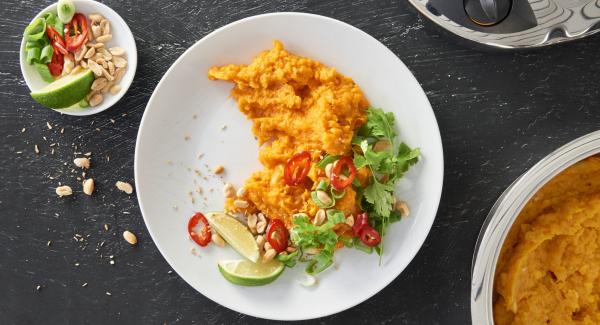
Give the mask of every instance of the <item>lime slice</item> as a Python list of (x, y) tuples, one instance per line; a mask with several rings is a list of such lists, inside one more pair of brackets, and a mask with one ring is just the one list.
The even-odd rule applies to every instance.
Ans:
[(37, 91), (31, 92), (31, 95), (34, 100), (43, 105), (50, 108), (65, 108), (73, 105), (84, 99), (89, 92), (95, 76), (91, 70), (86, 70), (77, 74), (65, 76), (49, 84), (43, 88)]
[(206, 217), (210, 225), (212, 230), (214, 230), (230, 245), (240, 254), (249, 260), (255, 263), (258, 261), (259, 255), (259, 249), (255, 239), (247, 227), (233, 217), (223, 212), (213, 212), (207, 214)]
[(277, 260), (273, 260), (267, 263), (254, 263), (243, 259), (238, 260), (229, 260), (219, 261), (218, 264), (219, 270), (224, 277), (232, 283), (244, 286), (259, 286), (268, 284), (277, 279), (284, 269), (284, 265)]

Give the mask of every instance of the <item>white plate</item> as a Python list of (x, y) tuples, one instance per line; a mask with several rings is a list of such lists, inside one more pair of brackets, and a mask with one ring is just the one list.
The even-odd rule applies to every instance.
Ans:
[[(99, 2), (88, 0), (73, 0), (77, 12), (83, 13), (87, 16), (93, 13), (98, 13), (105, 17), (111, 23), (112, 40), (106, 44), (107, 48), (119, 46), (124, 49), (126, 53), (127, 63), (127, 70), (120, 82), (121, 90), (116, 95), (104, 94), (104, 100), (99, 106), (85, 108), (73, 107), (52, 110), (69, 115), (82, 116), (95, 114), (103, 111), (109, 108), (118, 102), (128, 90), (135, 76), (137, 65), (137, 50), (134, 38), (131, 31), (126, 23), (117, 13), (107, 6)], [(49, 84), (41, 78), (33, 65), (29, 65), (26, 61), (25, 49), (26, 41), (22, 38), (20, 53), (20, 65), (23, 76), (27, 85), (31, 91), (38, 90)], [(36, 15), (32, 21), (49, 12), (57, 13), (57, 3), (53, 3)]]
[[(282, 320), (298, 320), (326, 316), (355, 306), (381, 290), (402, 272), (422, 245), (433, 223), (439, 202), (443, 178), (443, 164), (442, 147), (438, 127), (431, 107), (422, 89), (404, 64), (387, 48), (369, 35), (347, 24), (325, 17), (299, 13), (276, 13), (252, 17), (235, 22), (213, 32), (188, 49), (171, 67), (158, 85), (148, 104), (140, 126), (135, 153), (135, 174), (139, 204), (149, 231), (161, 253), (180, 276), (203, 295), (222, 305), (242, 313), (263, 318)], [(382, 265), (378, 267), (378, 256), (344, 248), (336, 254), (336, 267), (319, 275), (319, 285), (308, 289), (299, 285), (298, 279), (303, 273), (303, 266), (286, 270), (278, 280), (268, 286), (258, 287), (241, 287), (230, 284), (218, 272), (216, 260), (238, 256), (231, 248), (222, 249), (212, 245), (204, 249), (197, 247), (198, 257), (191, 253), (190, 248), (195, 246), (187, 237), (186, 227), (188, 219), (194, 211), (220, 210), (223, 206), (221, 177), (209, 176), (207, 180), (195, 176), (194, 169), (199, 169), (203, 175), (211, 175), (209, 168), (222, 163), (226, 169), (224, 179), (239, 187), (252, 171), (262, 168), (257, 159), (258, 147), (251, 133), (251, 124), (237, 108), (235, 101), (229, 97), (230, 83), (207, 80), (207, 71), (211, 66), (232, 63), (249, 63), (258, 52), (271, 48), (273, 39), (279, 39), (293, 53), (309, 57), (334, 67), (357, 82), (373, 105), (395, 113), (402, 140), (422, 150), (422, 159), (407, 175), (398, 188), (399, 196), (408, 201), (412, 211), (411, 216), (391, 226), (385, 241), (386, 250)], [(187, 194), (199, 185), (210, 199), (193, 203)], [(200, 159), (196, 158), (199, 153), (206, 154)]]

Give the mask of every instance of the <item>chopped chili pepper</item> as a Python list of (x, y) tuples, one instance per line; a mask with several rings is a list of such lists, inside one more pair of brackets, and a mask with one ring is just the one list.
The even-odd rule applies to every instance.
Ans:
[(286, 250), (288, 243), (289, 234), (284, 224), (281, 220), (277, 219), (272, 219), (269, 224), (267, 230), (267, 240), (273, 249), (279, 252)]
[(360, 232), (360, 238), (362, 242), (366, 245), (370, 247), (373, 247), (379, 244), (381, 240), (381, 236), (380, 235), (376, 230), (369, 226), (364, 226)]
[(369, 213), (365, 212), (364, 213), (358, 214), (356, 218), (352, 227), (352, 231), (354, 236), (359, 237), (360, 235), (360, 231), (366, 226), (368, 226), (368, 214)]
[[(189, 219), (188, 224), (188, 233), (192, 240), (193, 240), (199, 245), (203, 247), (207, 246), (210, 242), (212, 237), (210, 228), (209, 224), (207, 220), (203, 214), (199, 212), (197, 212)], [(199, 224), (197, 223), (202, 222), (203, 226), (198, 233), (193, 229)]]
[(59, 52), (64, 55), (68, 53), (68, 51), (66, 48), (65, 43), (61, 35), (51, 26), (46, 26), (46, 33), (48, 37), (50, 40), (55, 52)]
[[(350, 185), (351, 185), (354, 179), (357, 172), (352, 160), (350, 157), (344, 156), (339, 159), (334, 165), (331, 171), (331, 177), (330, 175), (331, 185), (337, 190), (341, 190)], [(344, 167), (346, 167), (348, 171), (348, 176), (344, 175)]]
[(77, 51), (85, 42), (88, 34), (88, 27), (86, 17), (80, 13), (76, 13), (68, 24), (65, 25), (65, 34), (64, 34), (66, 45), (66, 50), (73, 52)]
[(52, 55), (51, 62), (48, 63), (48, 68), (52, 76), (60, 76), (62, 73), (63, 68), (64, 64), (64, 59), (62, 54), (55, 50)]
[(306, 151), (303, 151), (296, 154), (289, 159), (286, 164), (284, 170), (284, 180), (287, 185), (292, 186), (296, 186), (300, 184), (308, 174), (310, 170), (311, 158), (310, 153)]

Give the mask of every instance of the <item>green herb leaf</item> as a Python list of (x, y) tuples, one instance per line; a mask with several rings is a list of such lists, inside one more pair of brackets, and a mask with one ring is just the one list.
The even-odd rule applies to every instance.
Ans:
[(392, 143), (396, 136), (394, 128), (394, 124), (395, 120), (393, 113), (389, 112), (385, 112), (381, 109), (372, 107), (367, 110), (367, 122), (361, 129), (359, 133), (363, 136), (374, 137), (380, 139), (382, 138), (390, 140)]
[(375, 212), (380, 215), (385, 217), (389, 216), (392, 209), (392, 200), (393, 186), (389, 184), (384, 184), (380, 183), (374, 178), (373, 181), (364, 191), (364, 197), (369, 203), (373, 204)]

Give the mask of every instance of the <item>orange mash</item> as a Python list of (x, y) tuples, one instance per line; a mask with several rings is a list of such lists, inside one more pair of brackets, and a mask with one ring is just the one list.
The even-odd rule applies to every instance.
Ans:
[(495, 287), (494, 316), (496, 324), (600, 324), (600, 156), (594, 156), (581, 161), (570, 167), (552, 179), (528, 202), (513, 226), (503, 246), (496, 272)]
[[(262, 211), (268, 218), (283, 219), (289, 227), (292, 214), (303, 213), (314, 216), (318, 209), (310, 199), (310, 193), (319, 177), (324, 177), (323, 172), (312, 165), (309, 175), (310, 181), (295, 187), (287, 186), (283, 180), (283, 167), (289, 158), (300, 151), (310, 151), (313, 162), (318, 162), (325, 153), (336, 155), (350, 155), (353, 132), (366, 122), (366, 109), (370, 105), (361, 90), (352, 79), (345, 76), (319, 62), (288, 53), (279, 41), (275, 41), (272, 49), (261, 53), (248, 65), (229, 65), (211, 68), (208, 73), (209, 79), (229, 81), (235, 83), (230, 95), (237, 100), (239, 110), (254, 122), (252, 130), (261, 147), (259, 157), (264, 169), (251, 175), (245, 182), (246, 196), (251, 205), (241, 212)], [(348, 186), (345, 198), (336, 204), (336, 208), (348, 214), (354, 213), (357, 208), (352, 189)], [(230, 198), (226, 203), (225, 210), (232, 212), (237, 211)]]

